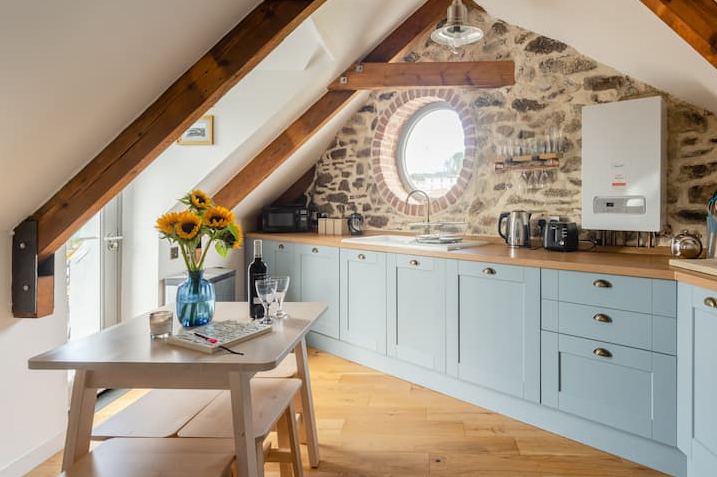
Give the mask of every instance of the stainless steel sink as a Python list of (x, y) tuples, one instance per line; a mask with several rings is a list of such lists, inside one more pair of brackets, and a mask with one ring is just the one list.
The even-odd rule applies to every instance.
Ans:
[(445, 252), (480, 246), (489, 243), (485, 241), (464, 241), (456, 243), (440, 244), (434, 244), (418, 243), (414, 236), (406, 235), (377, 235), (375, 236), (368, 236), (342, 239), (342, 243), (346, 243), (393, 247), (422, 250), (443, 251)]

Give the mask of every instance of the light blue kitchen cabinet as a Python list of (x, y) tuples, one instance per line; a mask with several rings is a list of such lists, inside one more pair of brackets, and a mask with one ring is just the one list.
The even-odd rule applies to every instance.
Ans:
[(335, 339), (339, 339), (340, 292), (339, 288), (340, 270), (339, 249), (334, 247), (327, 247), (318, 245), (296, 244), (295, 257), (295, 273), (299, 276), (298, 285), (293, 287), (298, 290), (298, 300), (304, 302), (323, 302), (328, 304), (328, 310), (313, 324), (312, 331), (328, 336)]
[[(457, 307), (453, 307), (457, 313), (448, 314), (449, 328), (448, 345), (449, 372), (460, 379), (518, 397), (540, 402), (540, 269), (478, 262), (457, 261), (457, 281), (449, 292), (448, 300), (457, 300)], [(458, 323), (454, 326), (450, 323), (454, 320)]]
[(717, 364), (717, 299), (717, 292), (681, 283), (678, 290), (678, 409), (679, 431), (678, 445), (688, 458), (688, 475), (692, 477), (717, 475), (717, 374), (714, 369)]
[(285, 301), (298, 301), (299, 277), (295, 272), (295, 243), (276, 241), (264, 241), (263, 248), (264, 260), (267, 264), (269, 268), (269, 273), (273, 276), (290, 276), (290, 282), (289, 289)]
[(342, 341), (386, 355), (386, 299), (387, 295), (386, 284), (386, 253), (348, 249), (340, 249), (340, 335)]
[(446, 260), (437, 258), (397, 254), (388, 254), (387, 259), (387, 354), (398, 359), (439, 372), (446, 372)]
[(676, 357), (590, 339), (542, 331), (541, 388), (542, 404), (670, 445), (676, 445), (677, 424), (676, 387), (677, 362)]

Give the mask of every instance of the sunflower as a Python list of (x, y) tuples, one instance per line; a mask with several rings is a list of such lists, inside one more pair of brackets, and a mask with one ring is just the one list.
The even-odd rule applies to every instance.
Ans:
[(178, 236), (183, 239), (190, 240), (194, 239), (200, 231), (201, 221), (200, 217), (191, 212), (186, 211), (179, 214), (178, 220), (175, 226), (175, 230)]
[(234, 224), (240, 235), (240, 238), (237, 239), (229, 230), (226, 231), (222, 234), (221, 239), (223, 241), (227, 248), (233, 249), (237, 249), (241, 248), (243, 240), (241, 237), (241, 228), (238, 224)]
[(190, 197), (191, 204), (198, 209), (205, 209), (212, 205), (212, 201), (205, 193), (200, 190), (195, 190), (191, 192)]
[(214, 228), (223, 228), (228, 226), (234, 222), (234, 216), (232, 212), (224, 207), (216, 206), (208, 209), (203, 216), (204, 224), (209, 227)]
[(167, 235), (172, 235), (175, 229), (174, 227), (179, 220), (181, 214), (177, 212), (170, 212), (163, 215), (157, 219), (156, 224), (156, 228), (163, 233)]

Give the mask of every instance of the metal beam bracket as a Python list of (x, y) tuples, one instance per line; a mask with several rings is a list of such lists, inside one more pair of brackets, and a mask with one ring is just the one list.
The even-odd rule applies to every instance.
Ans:
[(13, 316), (17, 318), (36, 318), (52, 314), (54, 303), (54, 254), (38, 263), (38, 221), (29, 219), (22, 222), (14, 231), (12, 242), (12, 306)]

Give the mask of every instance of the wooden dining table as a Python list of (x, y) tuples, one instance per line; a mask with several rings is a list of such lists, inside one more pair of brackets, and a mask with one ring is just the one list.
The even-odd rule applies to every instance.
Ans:
[[(104, 388), (180, 389), (211, 389), (230, 390), (238, 475), (252, 477), (258, 474), (253, 431), (253, 412), (250, 388), (250, 381), (256, 372), (273, 370), (290, 352), (295, 351), (298, 377), (302, 380), (301, 401), (310, 465), (317, 468), (319, 461), (319, 450), (307, 355), (306, 336), (312, 325), (328, 308), (325, 303), (285, 303), (284, 308), (290, 317), (275, 322), (272, 331), (233, 346), (233, 350), (245, 353), (240, 355), (223, 352), (208, 354), (168, 344), (166, 340), (150, 338), (148, 314), (137, 317), (89, 336), (74, 340), (29, 360), (29, 368), (36, 370), (75, 370), (62, 467), (63, 471), (89, 452), (97, 390)], [(214, 321), (234, 320), (242, 322), (250, 321), (247, 302), (221, 302), (216, 304)], [(174, 320), (174, 332), (181, 330), (181, 326)]]

